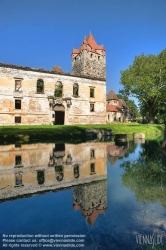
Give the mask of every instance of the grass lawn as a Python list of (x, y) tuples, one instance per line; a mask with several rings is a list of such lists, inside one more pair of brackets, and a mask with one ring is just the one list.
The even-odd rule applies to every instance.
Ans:
[(82, 125), (54, 125), (56, 126), (50, 125), (24, 126), (0, 126), (0, 142), (7, 143), (17, 141), (21, 143), (26, 143), (37, 141), (47, 141), (62, 140), (66, 141), (75, 140), (77, 141), (85, 139), (85, 133), (86, 129), (95, 129), (112, 130), (113, 134), (119, 134), (124, 133), (130, 135), (134, 133), (145, 133), (148, 137), (153, 136), (159, 134), (163, 136), (164, 126), (159, 124), (147, 124), (127, 123), (129, 124), (119, 123), (115, 124), (111, 123), (109, 124), (102, 124), (104, 125), (99, 124), (93, 125), (94, 124)]

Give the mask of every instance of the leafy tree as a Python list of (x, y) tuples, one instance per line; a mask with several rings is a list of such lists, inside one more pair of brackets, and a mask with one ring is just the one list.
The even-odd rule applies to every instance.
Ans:
[(133, 62), (133, 64), (128, 67), (129, 68), (121, 72), (121, 84), (123, 85), (125, 94), (128, 96), (132, 96), (136, 97), (139, 101), (142, 115), (146, 116), (146, 117), (150, 123), (153, 123), (155, 119), (159, 119), (159, 117), (162, 122), (166, 117), (166, 93), (165, 95), (166, 89), (166, 49), (156, 56), (151, 54), (149, 55), (144, 55), (143, 52), (140, 56), (136, 56)]

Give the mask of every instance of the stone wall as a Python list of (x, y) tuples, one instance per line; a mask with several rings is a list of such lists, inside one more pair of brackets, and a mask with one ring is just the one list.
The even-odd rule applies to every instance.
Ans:
[(93, 53), (89, 51), (84, 50), (75, 57), (73, 58), (72, 63), (72, 73), (91, 77), (96, 77), (102, 79), (106, 79), (106, 61), (105, 54)]
[(90, 184), (86, 184), (78, 187), (73, 187), (73, 198), (74, 202), (77, 202), (81, 207), (83, 209), (87, 211), (94, 208), (95, 207), (97, 207), (101, 205), (104, 206), (101, 208), (105, 209), (107, 205), (107, 184), (106, 180), (102, 180), (102, 181), (95, 182)]

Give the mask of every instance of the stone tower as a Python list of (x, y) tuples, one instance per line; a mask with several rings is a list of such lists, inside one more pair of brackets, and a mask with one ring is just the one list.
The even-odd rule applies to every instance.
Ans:
[(72, 74), (80, 75), (97, 78), (104, 79), (106, 78), (106, 54), (105, 49), (103, 45), (97, 45), (97, 44), (92, 35), (93, 34), (89, 34), (84, 40), (82, 44), (79, 49), (73, 49), (72, 54)]
[(73, 191), (73, 205), (75, 210), (81, 210), (83, 215), (85, 219), (90, 225), (94, 224), (99, 214), (105, 214), (107, 206), (107, 183), (106, 179), (95, 182), (93, 182), (73, 187), (72, 189)]

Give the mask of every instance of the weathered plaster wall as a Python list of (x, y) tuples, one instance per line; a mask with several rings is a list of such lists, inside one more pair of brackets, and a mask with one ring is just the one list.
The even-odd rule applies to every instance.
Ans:
[[(63, 151), (56, 150), (57, 144), (40, 144), (20, 145), (20, 147), (13, 145), (0, 146), (0, 157), (1, 161), (0, 172), (0, 199), (16, 197), (15, 196), (33, 193), (40, 191), (53, 190), (83, 183), (88, 183), (92, 181), (104, 179), (106, 178), (107, 170), (106, 162), (107, 156), (106, 150), (107, 144), (101, 143), (89, 143), (77, 145), (65, 144)], [(57, 181), (55, 167), (62, 166), (63, 178), (61, 181)], [(44, 171), (44, 182), (42, 185), (38, 184), (37, 175), (37, 171)], [(74, 178), (74, 168), (77, 164), (79, 168), (79, 174), (78, 178)], [(16, 174), (21, 176), (23, 182), (19, 185), (16, 184)], [(91, 163), (95, 163), (95, 173), (91, 174)], [(20, 165), (16, 164), (16, 157), (20, 156), (21, 160)], [(94, 157), (91, 156), (91, 150), (94, 150)]]
[(107, 122), (128, 122), (130, 118), (128, 113), (114, 112), (107, 111)]
[[(54, 118), (51, 116), (55, 113), (49, 105), (48, 96), (54, 96), (55, 84), (59, 81), (63, 84), (63, 94), (61, 100), (62, 105), (65, 107), (65, 124), (102, 123), (106, 123), (106, 82), (98, 80), (71, 76), (71, 75), (47, 73), (16, 68), (5, 67), (1, 66), (0, 69), (0, 125), (15, 125), (15, 116), (21, 116), (21, 124), (53, 124)], [(36, 87), (38, 79), (43, 79), (44, 83), (44, 93), (38, 95)], [(79, 96), (75, 98), (73, 95), (73, 84), (75, 83), (79, 84)], [(15, 79), (22, 79), (21, 87), (19, 91), (15, 91)], [(21, 109), (15, 109), (15, 100), (21, 100)], [(95, 91), (94, 98), (90, 98), (90, 87), (94, 87)], [(70, 107), (67, 107), (65, 97), (71, 97), (71, 103)], [(94, 112), (90, 112), (90, 102), (94, 103)]]

